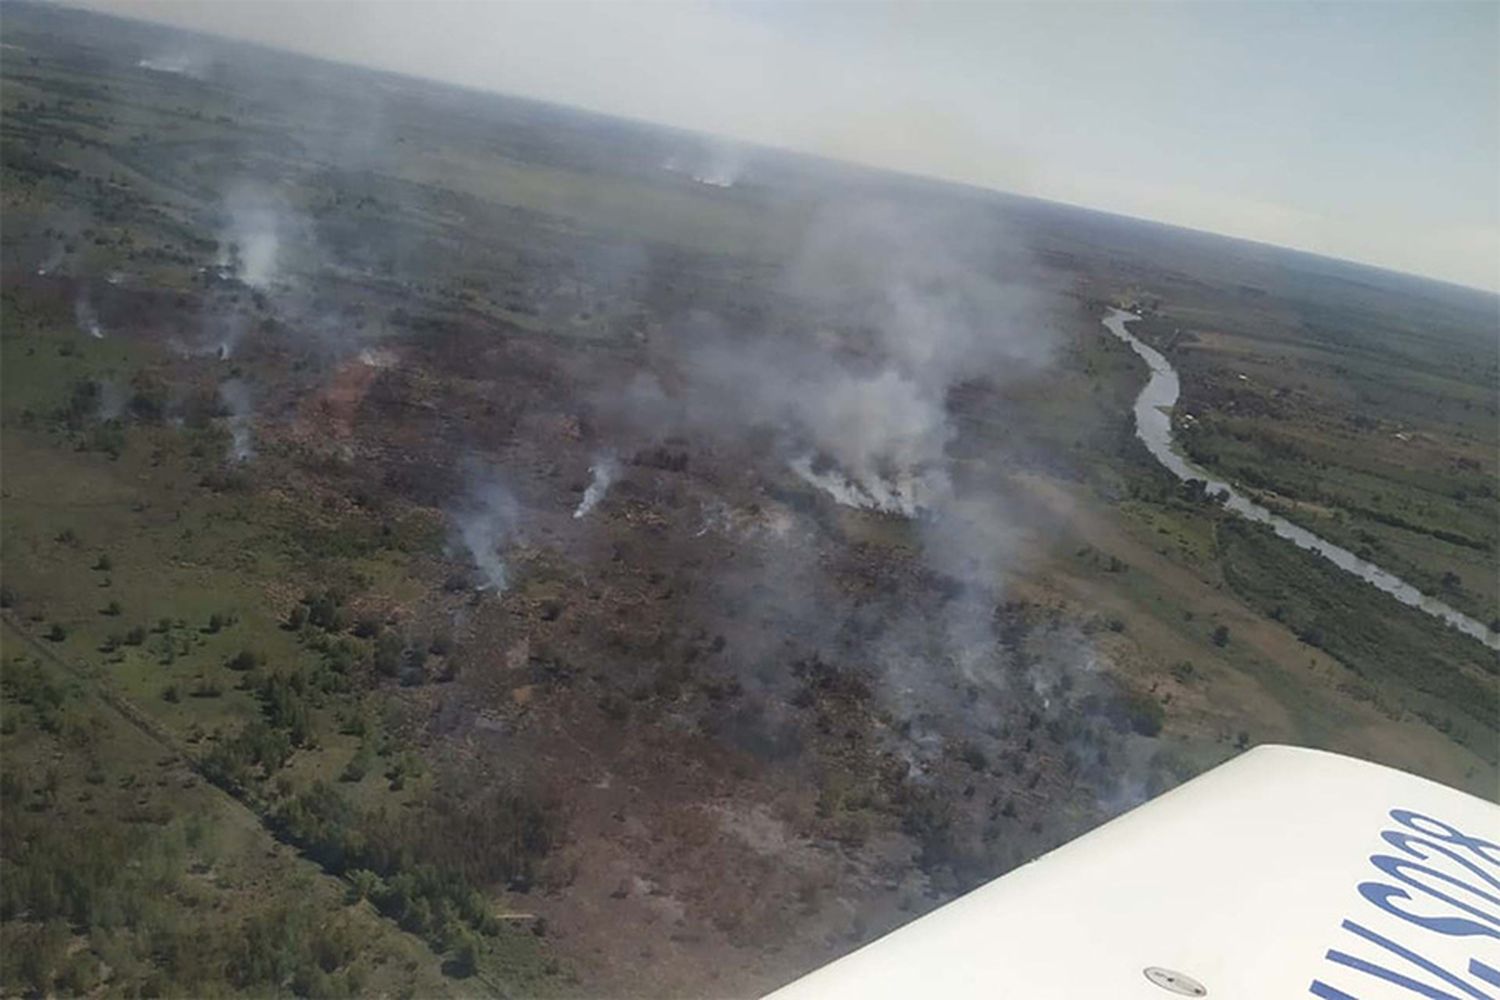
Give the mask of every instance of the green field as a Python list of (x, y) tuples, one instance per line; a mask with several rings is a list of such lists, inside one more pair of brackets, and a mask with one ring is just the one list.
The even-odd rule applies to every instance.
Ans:
[[(752, 996), (819, 965), (1259, 742), (1292, 742), (1357, 755), (1494, 798), (1500, 754), (1495, 658), (1488, 650), (1193, 495), (1157, 466), (1133, 435), (1130, 408), (1145, 370), (1099, 323), (1109, 303), (1146, 304), (1140, 330), (1183, 374), (1184, 447), (1268, 504), (1487, 621), (1497, 612), (1494, 298), (1306, 256), (1065, 208), (754, 150), (743, 183), (714, 189), (661, 166), (701, 138), (217, 41), (197, 76), (140, 65), (187, 43), (173, 32), (46, 6), (9, 5), (0, 71), (0, 527), (3, 681), (0, 697), (0, 994)], [(967, 253), (965, 280), (1003, 279), (995, 334), (1031, 333), (1021, 358), (972, 349), (937, 391), (941, 466), (970, 520), (950, 522), (840, 505), (791, 470), (803, 442), (784, 411), (806, 412), (820, 372), (883, 372), (876, 321), (837, 293), (893, 260), (935, 288), (919, 224), (934, 217), (1018, 235)], [(867, 203), (898, 206), (896, 236), (844, 269), (805, 272), (817, 221)], [(573, 516), (600, 466), (616, 478), (588, 517)], [(480, 566), (485, 549), (508, 573), (502, 588)]]

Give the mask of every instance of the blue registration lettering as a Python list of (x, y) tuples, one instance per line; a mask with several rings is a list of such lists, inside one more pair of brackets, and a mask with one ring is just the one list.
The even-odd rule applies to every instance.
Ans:
[[(1349, 920), (1345, 920), (1341, 927), (1380, 946), (1477, 1000), (1495, 1000), (1494, 996), (1480, 989), (1394, 941)], [(1325, 955), (1328, 960), (1404, 988), (1430, 1000), (1464, 1000), (1461, 996), (1432, 985), (1421, 982), (1406, 975), (1340, 951), (1331, 950)], [(1314, 990), (1314, 995), (1326, 998), (1331, 995), (1336, 1000), (1344, 1000), (1338, 990), (1331, 993), (1319, 993)], [(1314, 981), (1313, 987), (1323, 986), (1331, 990), (1319, 981)], [(1474, 963), (1469, 966), (1472, 973)]]
[(1408, 912), (1396, 906), (1392, 899), (1411, 901), (1412, 895), (1404, 889), (1382, 883), (1368, 882), (1359, 885), (1358, 890), (1366, 899), (1383, 910), (1428, 930), (1451, 936), (1485, 935), (1500, 939), (1500, 918), (1486, 912), (1406, 873), (1419, 872), (1458, 887), (1500, 906), (1500, 899), (1442, 872), (1408, 860), (1376, 854), (1369, 859), (1376, 868), (1418, 890), (1457, 909), (1470, 913), (1496, 926), (1492, 928), (1458, 916), (1425, 916)]
[(1500, 844), (1465, 834), (1445, 822), (1406, 809), (1395, 809), (1388, 814), (1399, 824), (1424, 835), (1467, 849), (1495, 867), (1500, 869)]

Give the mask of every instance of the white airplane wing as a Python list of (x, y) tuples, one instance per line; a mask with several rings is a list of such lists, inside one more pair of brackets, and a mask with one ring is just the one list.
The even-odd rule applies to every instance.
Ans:
[(1302, 996), (1328, 1000), (1500, 1000), (1500, 806), (1409, 774), (1330, 753), (1266, 745), (1237, 758), (774, 992), (775, 1000), (820, 1000), (931, 997), (1043, 1000), (1168, 1000), (1180, 996), (1249, 1000)]

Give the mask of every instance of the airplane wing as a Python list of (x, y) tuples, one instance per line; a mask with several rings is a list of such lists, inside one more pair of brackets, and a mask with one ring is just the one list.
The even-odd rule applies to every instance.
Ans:
[(1328, 1000), (1500, 1000), (1500, 806), (1425, 779), (1335, 754), (1283, 746), (1254, 749), (771, 994), (777, 1000), (970, 997), (992, 1000), (1167, 1000), (1181, 996), (1250, 1000), (1302, 996)]

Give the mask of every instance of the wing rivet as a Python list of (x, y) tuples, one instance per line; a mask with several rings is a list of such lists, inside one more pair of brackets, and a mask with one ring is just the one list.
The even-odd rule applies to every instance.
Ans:
[(1208, 993), (1207, 988), (1191, 977), (1183, 973), (1160, 967), (1152, 966), (1144, 969), (1144, 976), (1153, 984), (1167, 991), (1178, 995), (1190, 997), (1205, 997)]

